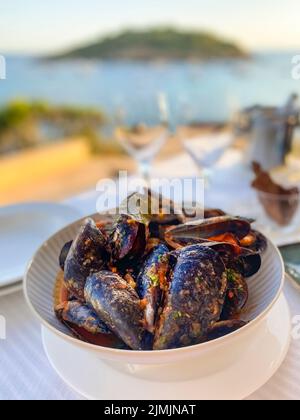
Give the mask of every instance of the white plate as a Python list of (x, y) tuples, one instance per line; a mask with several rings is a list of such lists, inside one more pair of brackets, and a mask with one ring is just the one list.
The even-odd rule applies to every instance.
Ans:
[(83, 350), (61, 339), (55, 334), (44, 327), (42, 329), (44, 347), (49, 360), (53, 367), (62, 379), (73, 389), (87, 399), (96, 400), (114, 400), (118, 399), (127, 400), (133, 399), (142, 400), (204, 400), (208, 399), (237, 400), (245, 399), (266, 383), (280, 367), (288, 352), (290, 341), (290, 331), (291, 327), (289, 307), (283, 295), (282, 295), (259, 330), (255, 332), (247, 351), (232, 365), (226, 369), (209, 376), (203, 376), (196, 380), (179, 382), (158, 382), (142, 380), (125, 374), (113, 369), (99, 359)]
[(4, 207), (0, 208), (0, 288), (13, 284), (22, 279), (28, 262), (34, 253), (45, 240), (67, 224), (73, 222), (81, 216), (76, 209), (60, 204), (50, 203), (27, 203), (18, 205)]

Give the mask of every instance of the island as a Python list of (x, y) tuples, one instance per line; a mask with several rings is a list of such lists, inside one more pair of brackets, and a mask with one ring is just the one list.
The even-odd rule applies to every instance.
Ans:
[(234, 43), (209, 33), (205, 32), (191, 32), (172, 29), (153, 29), (148, 31), (128, 30), (113, 36), (108, 36), (97, 41), (51, 57), (51, 59), (88, 59), (142, 61), (165, 60), (169, 61), (182, 60), (199, 60), (222, 59), (248, 58), (247, 52)]

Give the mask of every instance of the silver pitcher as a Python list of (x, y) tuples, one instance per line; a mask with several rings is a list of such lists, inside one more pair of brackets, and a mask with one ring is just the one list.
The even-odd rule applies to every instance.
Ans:
[(285, 164), (286, 157), (291, 151), (295, 127), (299, 125), (300, 120), (299, 116), (300, 112), (297, 95), (292, 95), (284, 106), (280, 108), (255, 106), (244, 111), (242, 115), (243, 127), (244, 134), (245, 132), (249, 140), (249, 148), (246, 156), (248, 163), (255, 161), (261, 164), (264, 169), (269, 171), (274, 168)]

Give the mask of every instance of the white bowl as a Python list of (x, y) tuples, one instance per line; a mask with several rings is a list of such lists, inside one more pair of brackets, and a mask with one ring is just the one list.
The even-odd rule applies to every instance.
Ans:
[[(108, 363), (115, 368), (137, 376), (155, 380), (184, 380), (203, 375), (211, 374), (233, 363), (241, 354), (249, 344), (260, 328), (263, 328), (268, 315), (280, 296), (284, 285), (284, 264), (279, 251), (271, 241), (269, 241), (267, 250), (263, 257), (262, 267), (258, 274), (248, 280), (250, 296), (242, 318), (250, 322), (243, 328), (229, 335), (211, 342), (184, 348), (160, 351), (131, 351), (100, 347), (79, 340), (73, 337), (69, 330), (57, 320), (53, 310), (53, 295), (56, 279), (59, 269), (58, 258), (63, 245), (77, 235), (82, 219), (65, 228), (50, 238), (36, 253), (29, 265), (25, 276), (24, 291), (29, 306), (35, 315), (45, 327), (56, 334), (62, 341), (70, 343), (85, 350), (91, 354)], [(96, 221), (104, 220), (105, 216), (97, 214), (92, 216)]]

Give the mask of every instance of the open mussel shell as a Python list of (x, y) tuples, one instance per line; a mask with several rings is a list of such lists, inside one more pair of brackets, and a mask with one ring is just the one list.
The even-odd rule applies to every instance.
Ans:
[(87, 303), (96, 313), (99, 317), (108, 327), (114, 333), (127, 345), (134, 350), (143, 350), (145, 345), (144, 342), (144, 314), (139, 297), (134, 289), (122, 278), (117, 274), (107, 271), (104, 271), (91, 275), (87, 280), (85, 288), (85, 299)]
[(225, 234), (232, 233), (240, 240), (249, 234), (251, 230), (251, 225), (248, 219), (235, 218), (228, 216), (221, 216), (212, 218), (198, 220), (174, 227), (168, 229), (165, 235), (165, 239), (171, 246), (178, 241), (182, 240), (189, 241), (193, 241), (198, 240), (203, 241), (207, 239), (213, 239)]
[(106, 237), (103, 234), (92, 219), (87, 219), (81, 228), (79, 234), (73, 242), (66, 259), (64, 266), (64, 279), (65, 285), (71, 294), (78, 298), (79, 300), (83, 300), (84, 296), (84, 288), (87, 277), (92, 273), (101, 270), (106, 265), (109, 260), (108, 245)]
[(210, 326), (219, 320), (223, 306), (227, 289), (227, 280), (224, 263), (218, 253), (209, 247), (204, 247), (200, 245), (193, 245), (182, 250), (174, 252), (172, 257), (177, 259), (172, 270), (170, 281), (170, 287), (166, 297), (164, 307), (158, 325), (155, 336), (154, 345), (154, 350), (160, 350), (176, 348), (197, 344), (205, 337)]

